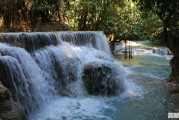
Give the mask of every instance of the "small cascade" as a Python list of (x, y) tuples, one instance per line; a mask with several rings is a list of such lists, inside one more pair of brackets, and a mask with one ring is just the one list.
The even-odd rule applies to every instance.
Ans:
[(109, 44), (106, 42), (108, 41), (103, 39), (107, 39), (103, 32), (60, 32), (62, 33), (58, 33), (59, 37), (62, 41), (65, 41), (70, 43), (74, 45), (81, 46), (85, 46), (92, 47), (105, 52), (109, 54), (111, 54), (111, 52), (109, 48)]
[(169, 55), (169, 52), (167, 48), (153, 48), (152, 52), (153, 54), (162, 55)]
[(60, 96), (75, 97), (82, 97), (90, 95), (114, 95), (122, 92), (125, 88), (123, 80), (125, 76), (123, 67), (116, 63), (110, 52), (106, 37), (102, 32), (64, 32), (60, 33), (19, 33), (15, 34), (10, 33), (0, 34), (0, 79), (3, 85), (7, 87), (11, 91), (14, 101), (21, 103), (21, 104), (28, 115), (44, 106), (52, 102), (55, 98)]
[[(56, 81), (56, 85), (55, 87), (59, 94), (65, 96), (77, 96), (78, 92), (80, 95), (80, 91), (76, 91), (74, 90), (79, 89), (80, 86), (73, 86), (73, 84), (80, 79), (81, 80), (80, 76), (82, 71), (81, 59), (77, 55), (73, 54), (73, 51), (71, 52), (70, 48), (67, 48), (63, 46), (57, 46), (55, 47), (49, 47), (35, 52), (33, 55), (34, 58), (39, 65), (42, 70), (46, 72)], [(43, 57), (43, 61), (42, 59)]]
[(25, 48), (28, 52), (32, 52), (40, 48), (50, 45), (55, 45), (59, 44), (59, 41), (58, 41), (55, 33), (42, 33), (38, 32), (40, 33), (4, 33), (0, 34), (0, 42), (3, 42), (11, 44), (11, 45)]
[[(0, 73), (1, 71), (0, 79), (3, 84), (4, 85), (8, 88), (9, 88), (12, 93), (13, 98), (16, 102), (20, 102), (26, 111), (26, 113), (28, 113), (36, 109), (40, 103), (42, 103), (47, 102), (50, 98), (51, 100), (51, 94), (53, 97), (54, 91), (53, 86), (49, 86), (49, 81), (52, 81), (48, 75), (48, 74), (42, 71), (28, 52), (21, 48), (8, 46), (3, 44), (0, 44)], [(45, 94), (48, 96), (43, 96), (43, 94)]]
[[(128, 40), (126, 43), (126, 45), (128, 49), (130, 45), (134, 46), (132, 48), (132, 54), (135, 55), (156, 55), (163, 56), (170, 55), (172, 54), (167, 47), (160, 47), (162, 46), (158, 47), (156, 46), (155, 48), (154, 45), (149, 46), (151, 45), (149, 44), (152, 42), (148, 41), (132, 41), (131, 44)], [(114, 51), (115, 54), (125, 54), (126, 52), (129, 53), (129, 50), (126, 50), (125, 47), (125, 42), (121, 42), (121, 43), (116, 44)]]

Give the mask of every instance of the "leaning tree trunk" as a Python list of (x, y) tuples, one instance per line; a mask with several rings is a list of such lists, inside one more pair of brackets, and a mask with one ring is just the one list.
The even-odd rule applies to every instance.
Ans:
[(173, 82), (179, 83), (179, 36), (178, 34), (179, 30), (176, 30), (178, 29), (168, 31), (167, 29), (167, 25), (165, 23), (164, 26), (164, 41), (166, 45), (172, 52), (174, 56), (171, 60), (170, 63), (172, 71), (169, 77), (168, 81)]
[(179, 83), (179, 36), (176, 35), (178, 34), (174, 34), (173, 38), (172, 35), (170, 41), (171, 46), (170, 50), (172, 50), (172, 51), (174, 55), (175, 56), (171, 59), (170, 63), (172, 70), (171, 74), (170, 75), (169, 80), (175, 82)]
[(170, 63), (172, 70), (172, 72), (170, 76), (170, 81), (173, 81), (179, 83), (179, 55), (175, 54), (174, 53), (174, 57), (171, 59)]

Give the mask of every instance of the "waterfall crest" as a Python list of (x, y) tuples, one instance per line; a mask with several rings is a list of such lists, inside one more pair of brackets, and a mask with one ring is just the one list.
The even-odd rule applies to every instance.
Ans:
[(108, 43), (107, 42), (106, 37), (103, 32), (60, 32), (54, 33), (50, 32), (45, 33), (39, 32), (36, 32), (32, 33), (4, 33), (0, 34), (0, 42), (8, 43), (12, 45), (25, 48), (28, 52), (33, 52), (38, 49), (42, 48), (46, 46), (52, 45), (56, 45), (60, 44), (60, 41), (65, 41), (77, 46), (83, 46), (92, 47), (105, 52), (109, 54), (111, 54)]
[(0, 34), (0, 42), (3, 42), (11, 44), (11, 45), (25, 48), (28, 52), (32, 52), (40, 48), (50, 45), (55, 45), (59, 44), (59, 42), (57, 38), (55, 33), (42, 33), (38, 32), (40, 33), (4, 33)]
[(74, 45), (80, 46), (84, 46), (96, 48), (96, 49), (101, 50), (109, 54), (111, 54), (109, 47), (109, 44), (107, 42), (106, 37), (103, 32), (87, 32), (83, 31), (85, 32), (64, 32), (58, 33), (59, 38), (63, 41), (69, 42), (70, 43)]

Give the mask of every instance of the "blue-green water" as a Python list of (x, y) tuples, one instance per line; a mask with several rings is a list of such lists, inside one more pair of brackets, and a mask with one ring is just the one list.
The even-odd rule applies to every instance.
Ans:
[[(114, 112), (111, 111), (112, 115), (109, 116), (113, 120), (168, 120), (168, 112), (174, 112), (178, 105), (171, 100), (171, 95), (169, 91), (169, 87), (166, 84), (165, 79), (170, 76), (171, 70), (169, 63), (172, 56), (173, 55), (160, 55), (154, 54), (150, 51), (149, 50), (150, 45), (149, 47), (148, 45), (146, 50), (141, 44), (141, 46), (137, 46), (134, 50), (138, 47), (147, 53), (141, 54), (140, 50), (140, 55), (136, 54), (134, 54), (132, 59), (124, 59), (124, 55), (123, 54), (119, 54), (115, 55), (116, 59), (123, 63), (127, 70), (128, 76), (126, 80), (125, 79), (129, 91), (132, 91), (131, 97), (128, 99), (123, 103), (114, 103), (114, 105), (118, 109)], [(150, 49), (152, 49), (153, 45), (152, 47)]]
[(124, 59), (123, 55), (119, 55), (117, 56), (116, 56), (119, 60), (123, 62), (127, 67), (128, 65), (128, 69), (132, 72), (140, 75), (144, 75), (149, 77), (161, 79), (161, 80), (166, 78), (170, 75), (171, 71), (170, 65), (169, 64), (169, 60), (166, 58), (169, 56), (164, 56), (148, 55), (136, 55), (132, 57), (134, 58), (130, 59)]
[[(130, 90), (132, 91), (137, 94), (127, 100), (126, 101), (125, 103), (116, 105), (118, 109), (115, 113), (114, 111), (112, 117), (111, 115), (112, 120), (167, 120), (168, 118), (168, 112), (170, 112), (174, 111), (174, 107), (175, 105), (170, 98), (170, 94), (163, 80), (169, 76), (171, 71), (168, 58), (166, 60), (166, 56), (148, 55), (135, 55), (133, 59), (126, 59), (121, 55), (117, 55), (116, 58), (123, 62), (124, 66), (128, 69), (128, 78), (126, 83), (132, 84), (133, 88)], [(128, 87), (130, 88), (130, 84)]]

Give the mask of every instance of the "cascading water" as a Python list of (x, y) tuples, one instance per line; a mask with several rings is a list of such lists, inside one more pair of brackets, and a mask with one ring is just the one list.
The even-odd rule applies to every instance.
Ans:
[(40, 48), (50, 45), (55, 45), (59, 44), (59, 42), (57, 38), (55, 33), (7, 33), (9, 34), (5, 33), (3, 35), (3, 32), (0, 36), (0, 42), (10, 43), (11, 45), (25, 48), (27, 52), (32, 52)]
[[(49, 81), (52, 82), (51, 78), (48, 75), (48, 74), (41, 70), (28, 52), (21, 48), (8, 46), (3, 44), (0, 44), (0, 69), (1, 73), (0, 78), (5, 86), (11, 90), (14, 100), (21, 103), (28, 115), (29, 112), (34, 110), (41, 104), (48, 101), (53, 95), (54, 91), (53, 86), (49, 86)], [(45, 94), (46, 96), (42, 95)]]
[(162, 55), (169, 55), (169, 50), (166, 48), (153, 48), (152, 52), (153, 54)]
[[(81, 97), (88, 96), (88, 94), (97, 95), (109, 95), (116, 94), (124, 90), (124, 85), (123, 81), (124, 77), (123, 67), (118, 64), (116, 64), (112, 56), (107, 42), (105, 36), (102, 32), (64, 32), (60, 33), (12, 33), (0, 34), (0, 42), (6, 42), (4, 43), (0, 43), (0, 79), (5, 86), (10, 89), (14, 100), (21, 103), (25, 110), (30, 119), (51, 119), (49, 118), (43, 118), (41, 115), (39, 118), (33, 115), (35, 111), (39, 110), (50, 103), (55, 103), (58, 98), (63, 100), (62, 96), (66, 96), (76, 98)], [(51, 120), (58, 119), (60, 118), (54, 118)], [(59, 116), (57, 117), (63, 118), (63, 116)]]
[(58, 34), (60, 40), (68, 42), (74, 45), (81, 46), (85, 46), (95, 48), (102, 51), (108, 53), (106, 54), (111, 54), (109, 47), (109, 44), (107, 43), (106, 36), (102, 33), (104, 32), (63, 32)]

